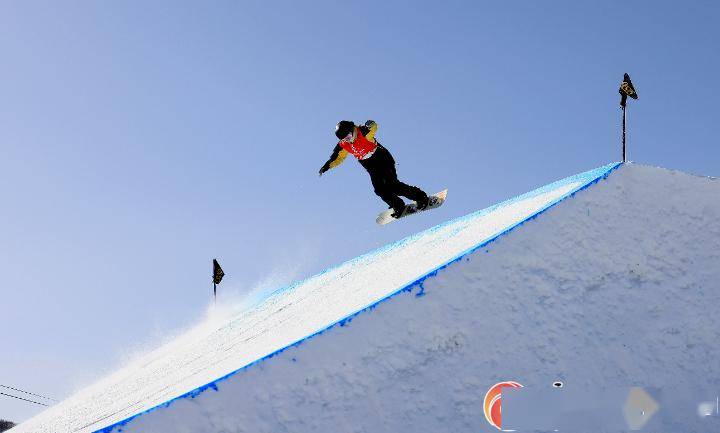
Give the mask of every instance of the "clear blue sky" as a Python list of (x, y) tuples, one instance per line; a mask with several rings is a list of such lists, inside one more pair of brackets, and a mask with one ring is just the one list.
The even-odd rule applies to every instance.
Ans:
[[(630, 160), (707, 175), (720, 175), (717, 122), (720, 117), (720, 61), (718, 57), (720, 7), (716, 1), (386, 2), (217, 1), (146, 1), (0, 2), (0, 195), (3, 209), (0, 213), (0, 383), (60, 397), (119, 365), (122, 359), (203, 318), (211, 297), (210, 259), (218, 256), (228, 275), (220, 290), (242, 295), (254, 287), (268, 290), (445, 220), (471, 212), (555, 180), (619, 159), (620, 117), (617, 89), (624, 72), (630, 73), (641, 98), (629, 106)], [(334, 147), (334, 125), (339, 119), (368, 120), (379, 122), (378, 138), (396, 156), (400, 177), (431, 192), (449, 188), (448, 202), (439, 210), (381, 228), (373, 220), (384, 205), (373, 193), (366, 172), (352, 159), (318, 179), (317, 172)], [(0, 396), (0, 417), (21, 421), (38, 409)]]

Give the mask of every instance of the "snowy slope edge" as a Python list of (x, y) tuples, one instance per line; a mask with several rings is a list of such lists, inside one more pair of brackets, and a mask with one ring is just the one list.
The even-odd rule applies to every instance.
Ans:
[[(468, 215), (451, 220), (376, 250), (324, 271), (320, 275), (350, 263), (358, 261), (365, 257), (376, 254), (430, 233), (452, 224), (476, 218), (513, 203), (536, 196), (564, 185), (579, 184), (569, 191), (520, 221), (484, 239), (472, 247), (460, 253), (411, 282), (332, 323), (321, 329), (241, 367), (219, 378), (176, 397), (103, 428), (92, 431), (96, 433), (108, 433), (142, 415), (158, 409), (167, 407), (181, 399), (194, 398), (209, 389), (218, 390), (217, 384), (227, 379), (241, 371), (274, 357), (289, 348), (294, 347), (338, 325), (344, 326), (360, 313), (374, 309), (380, 303), (404, 292), (410, 292), (416, 287), (421, 288), (417, 296), (422, 296), (422, 285), (424, 280), (435, 275), (441, 270), (458, 261), (464, 257), (485, 246), (529, 220), (533, 219), (559, 203), (605, 178), (614, 170), (623, 164), (618, 162), (610, 164), (554, 182), (545, 186)], [(303, 283), (301, 281), (279, 291), (287, 291)]]

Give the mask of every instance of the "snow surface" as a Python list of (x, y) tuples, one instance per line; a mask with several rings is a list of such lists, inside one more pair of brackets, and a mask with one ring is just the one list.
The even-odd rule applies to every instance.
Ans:
[[(581, 387), (641, 386), (701, 388), (710, 385), (720, 391), (719, 355), (720, 319), (716, 305), (720, 294), (720, 181), (627, 163), (604, 178), (617, 165), (613, 164), (561, 181), (471, 215), (453, 220), (338, 266), (273, 294), (258, 306), (222, 324), (207, 323), (10, 431), (14, 432), (82, 432), (105, 431), (141, 432), (426, 431), (492, 431), (482, 415), (482, 397), (493, 382), (514, 379), (526, 385), (550, 383), (556, 379)], [(656, 429), (687, 427), (698, 420), (683, 420), (674, 416), (655, 416)], [(522, 222), (523, 229), (508, 231)]]

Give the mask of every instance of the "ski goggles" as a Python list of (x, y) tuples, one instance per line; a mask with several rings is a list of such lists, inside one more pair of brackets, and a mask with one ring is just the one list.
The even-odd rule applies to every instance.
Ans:
[(340, 141), (347, 142), (353, 142), (354, 140), (354, 132), (355, 131), (351, 132), (344, 138)]

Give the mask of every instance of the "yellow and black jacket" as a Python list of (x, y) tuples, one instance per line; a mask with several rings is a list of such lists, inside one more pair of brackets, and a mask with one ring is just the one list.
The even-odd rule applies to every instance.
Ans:
[[(341, 164), (349, 154), (348, 150), (344, 149), (341, 142), (338, 142), (335, 147), (332, 154), (326, 163), (322, 167), (320, 170), (320, 174)], [(355, 128), (356, 134), (362, 134), (363, 139), (375, 144), (379, 147), (382, 147), (377, 141), (375, 135), (378, 127), (377, 123), (369, 119), (364, 125)]]

